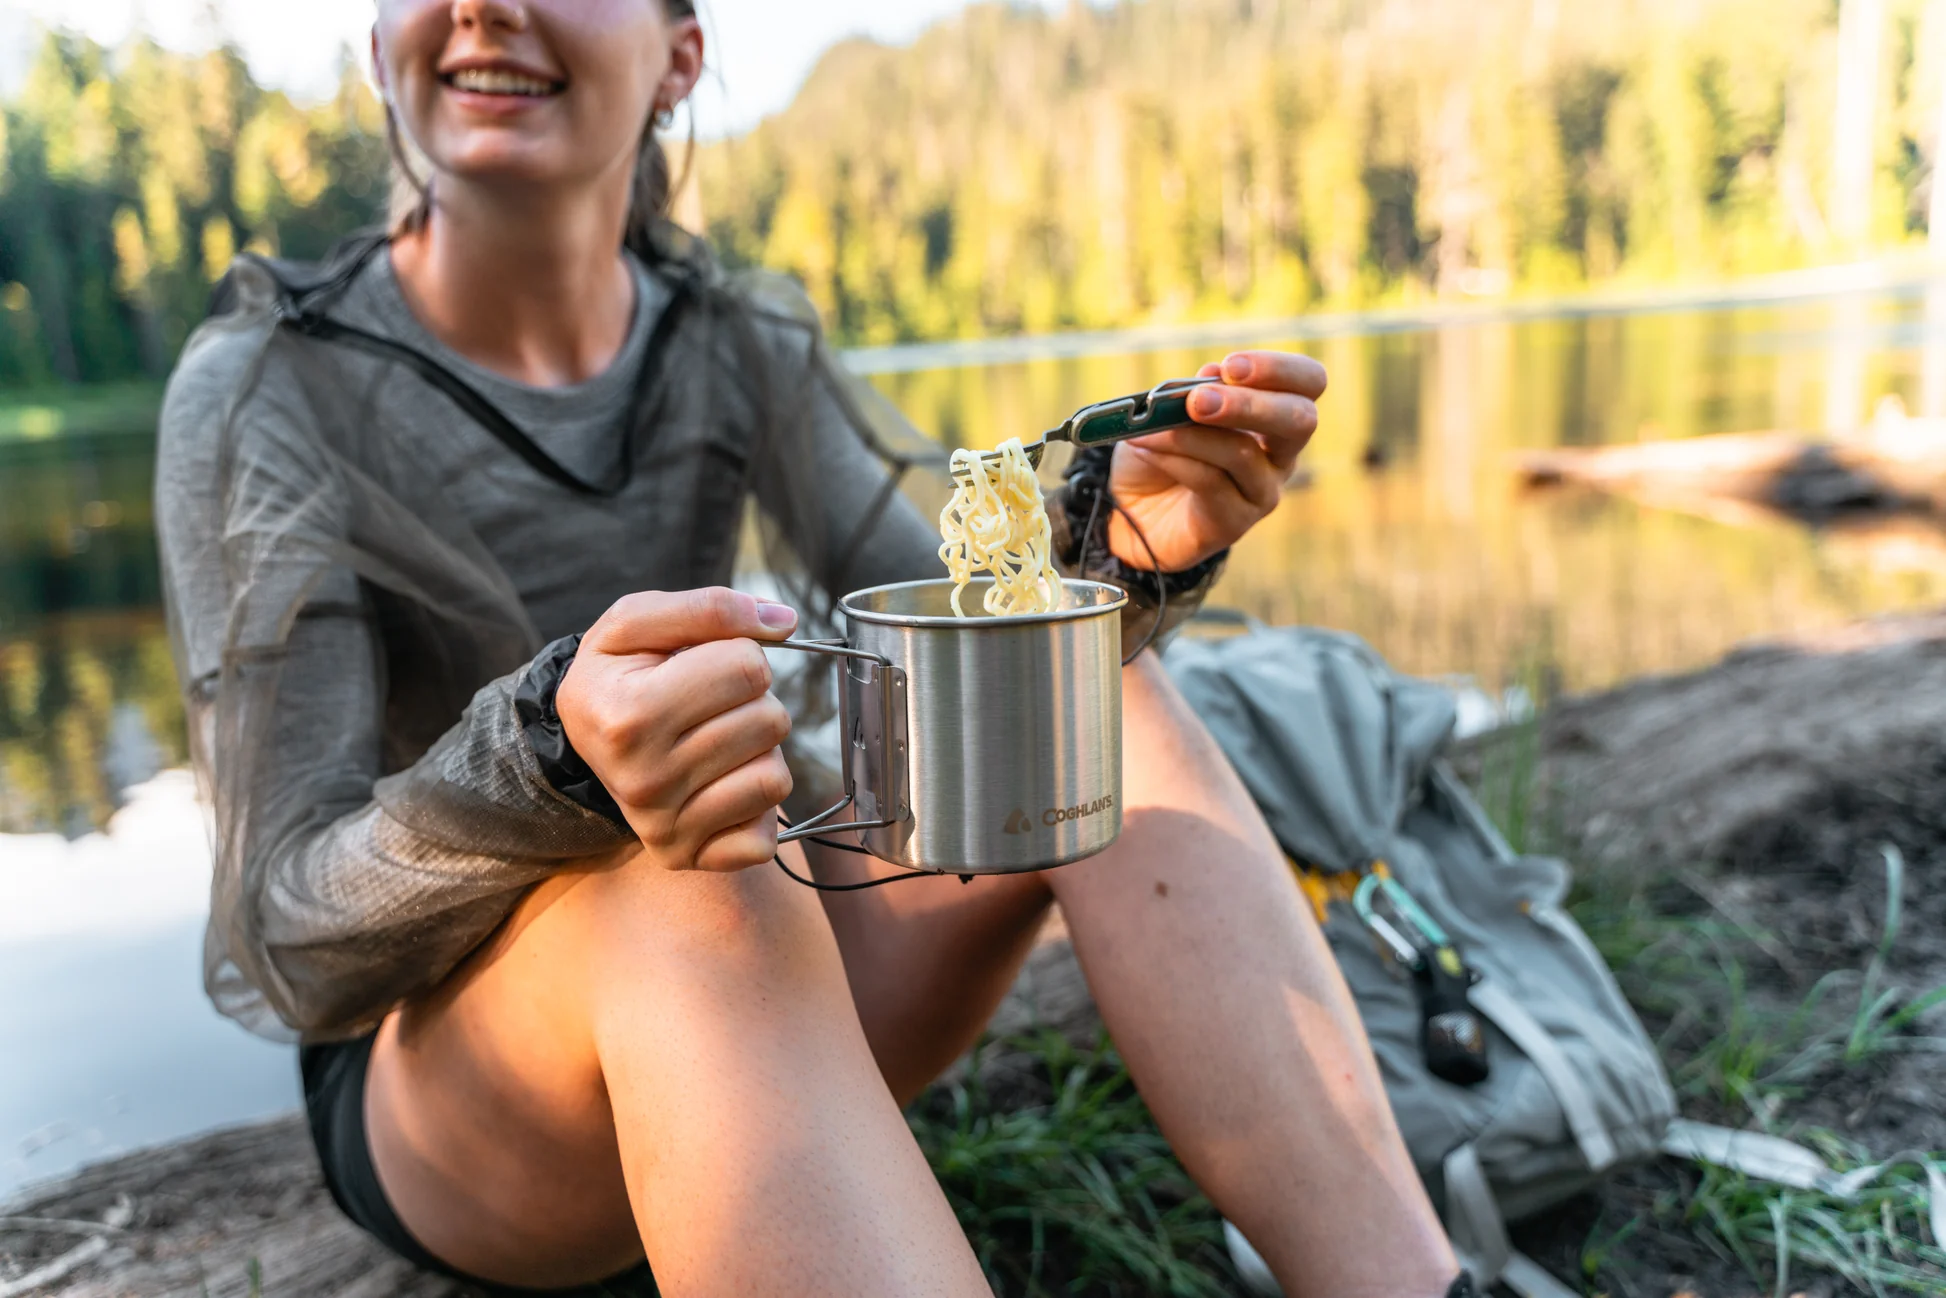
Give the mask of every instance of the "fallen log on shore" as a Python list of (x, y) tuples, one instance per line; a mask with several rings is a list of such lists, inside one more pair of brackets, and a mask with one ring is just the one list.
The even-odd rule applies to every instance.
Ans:
[(1946, 420), (1907, 418), (1896, 399), (1888, 399), (1869, 426), (1838, 438), (1820, 439), (1789, 431), (1720, 434), (1689, 438), (1531, 452), (1520, 456), (1517, 472), (1530, 487), (1576, 485), (1623, 495), (1651, 505), (1708, 512), (1708, 502), (1735, 502), (1817, 521), (1849, 514), (1946, 511)]
[[(1515, 744), (1532, 744), (1538, 813), (1557, 825), (1583, 864), (1626, 863), (1635, 868), (1703, 864), (1759, 871), (1771, 857), (1815, 839), (1823, 856), (1847, 855), (1871, 863), (1873, 835), (1890, 836), (1921, 864), (1936, 858), (1946, 870), (1946, 611), (1866, 620), (1834, 631), (1746, 646), (1704, 671), (1638, 680), (1601, 694), (1558, 701), (1542, 714), (1535, 734), (1493, 733), (1466, 747), (1477, 778), (1494, 755)], [(1946, 929), (1946, 889), (1941, 889), (1938, 917)]]
[(296, 1115), (133, 1154), (88, 1168), (57, 1184), (34, 1190), (0, 1209), (0, 1294), (10, 1298), (59, 1294), (67, 1298), (253, 1298), (257, 1295), (299, 1298), (457, 1298), (467, 1290), (400, 1261), (341, 1216), (327, 1196), (302, 1118)]

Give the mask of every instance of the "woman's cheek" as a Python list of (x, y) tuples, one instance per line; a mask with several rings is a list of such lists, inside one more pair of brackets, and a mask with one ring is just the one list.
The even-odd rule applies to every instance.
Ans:
[(406, 135), (423, 149), (431, 147), (438, 87), (432, 70), (451, 33), (450, 6), (429, 0), (383, 0), (374, 31), (376, 64), (386, 101), (392, 106)]
[(596, 173), (620, 160), (632, 167), (642, 134), (655, 110), (656, 92), (668, 68), (667, 30), (661, 23), (641, 21), (646, 3), (660, 4), (660, 0), (602, 0), (585, 13), (549, 24), (548, 37), (570, 78), (568, 125), (570, 138), (561, 143), (564, 168), (582, 175)]

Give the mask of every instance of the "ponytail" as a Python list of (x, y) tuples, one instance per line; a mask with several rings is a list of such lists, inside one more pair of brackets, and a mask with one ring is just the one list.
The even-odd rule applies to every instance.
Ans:
[[(663, 236), (674, 195), (689, 178), (695, 151), (694, 118), (684, 148), (682, 172), (672, 177), (669, 158), (657, 134), (657, 123), (652, 119), (644, 128), (640, 141), (631, 189), (630, 206), (622, 245), (648, 265), (670, 257), (667, 241)], [(679, 0), (671, 0), (672, 10)]]

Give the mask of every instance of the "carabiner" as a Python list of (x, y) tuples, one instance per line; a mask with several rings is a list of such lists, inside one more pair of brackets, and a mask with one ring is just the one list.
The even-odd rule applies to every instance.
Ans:
[[(1381, 873), (1375, 869), (1360, 882), (1353, 899), (1354, 908), (1361, 921), (1387, 945), (1401, 964), (1416, 971), (1422, 966), (1428, 953), (1448, 975), (1469, 978), (1469, 973), (1446, 932), (1389, 873)], [(1408, 938), (1374, 908), (1374, 896), (1380, 893), (1398, 916), (1421, 936), (1423, 945)]]

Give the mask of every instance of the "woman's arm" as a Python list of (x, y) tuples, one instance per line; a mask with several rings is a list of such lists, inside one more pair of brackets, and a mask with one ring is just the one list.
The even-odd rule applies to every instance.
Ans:
[[(239, 333), (207, 339), (188, 354), (169, 387), (160, 430), (156, 503), (167, 598), (198, 765), (215, 798), (217, 837), (207, 975), (225, 1008), (253, 1017), (233, 996), (239, 975), (288, 1026), (314, 1036), (345, 1035), (370, 1026), (401, 998), (436, 982), (500, 922), (525, 888), (566, 861), (610, 850), (630, 839), (627, 829), (567, 800), (549, 786), (522, 735), (515, 697), (524, 668), (481, 687), (462, 719), (410, 767), (382, 780), (385, 674), (372, 603), (347, 565), (321, 562), (281, 643), (267, 656), (238, 652), (239, 629), (263, 612), (265, 568), (292, 558), (253, 532), (302, 497), (310, 524), (328, 532), (335, 514), (328, 475), (291, 454), (251, 472), (224, 434), (225, 411), (262, 346), (261, 335)], [(282, 386), (273, 366), (253, 389), (249, 419), (293, 424), (303, 418), (297, 385)], [(305, 443), (293, 426), (281, 438), (259, 425), (254, 435), (295, 448)]]

